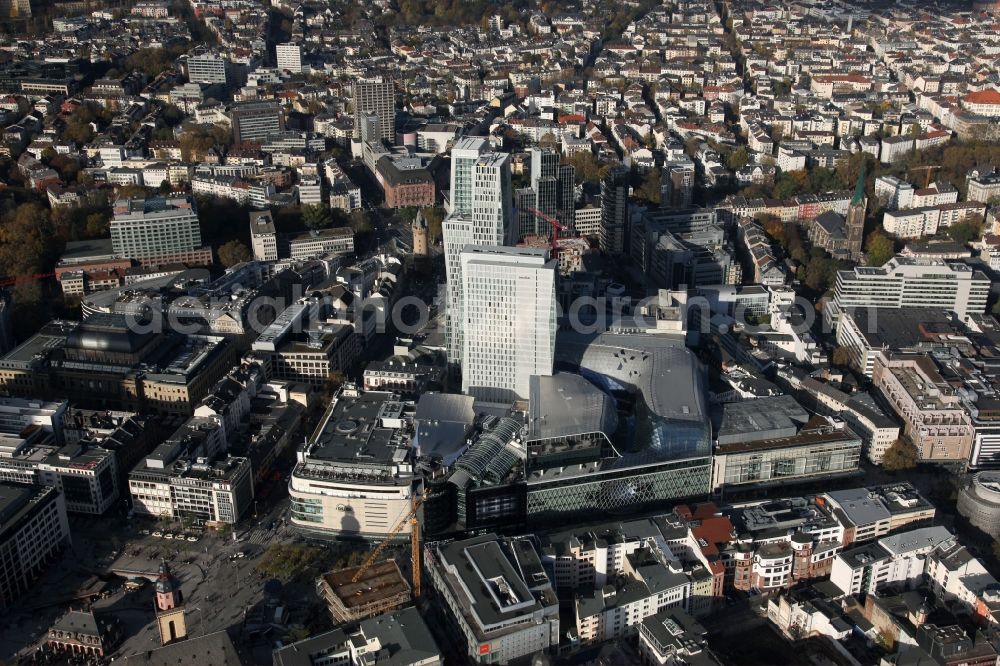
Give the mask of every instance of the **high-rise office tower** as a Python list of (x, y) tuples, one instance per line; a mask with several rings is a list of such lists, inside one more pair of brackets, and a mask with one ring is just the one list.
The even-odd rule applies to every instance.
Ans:
[(628, 182), (629, 172), (624, 166), (616, 166), (609, 170), (601, 181), (601, 212), (600, 247), (603, 252), (614, 254), (628, 254), (629, 246), (628, 198), (629, 188)]
[(393, 143), (395, 139), (395, 92), (394, 85), (391, 81), (374, 83), (358, 81), (353, 84), (354, 138), (361, 138), (361, 122), (364, 115), (369, 114), (375, 114), (379, 117), (382, 138)]
[(122, 199), (115, 202), (113, 209), (114, 214), (110, 224), (110, 232), (114, 254), (119, 257), (143, 259), (148, 257), (176, 255), (194, 250), (201, 245), (200, 225), (194, 200), (191, 196), (175, 196), (170, 198)]
[(530, 187), (524, 187), (514, 191), (513, 198), (516, 214), (516, 218), (515, 222), (517, 226), (519, 239), (529, 235), (537, 233), (537, 216), (531, 209), (535, 207), (536, 203), (536, 194), (534, 189)]
[(549, 257), (548, 250), (510, 247), (468, 246), (461, 252), (463, 315), (462, 324), (463, 392), (489, 402), (507, 403), (528, 397), (531, 375), (551, 375), (553, 370), (556, 329), (556, 307), (555, 278), (558, 261)]
[(559, 234), (565, 236), (574, 235), (575, 219), (576, 187), (575, 178), (575, 167), (571, 165), (560, 165), (558, 172), (558, 183), (557, 216), (559, 220), (567, 229)]
[(234, 106), (231, 111), (232, 123), (234, 134), (234, 141), (238, 144), (245, 141), (255, 141), (262, 142), (272, 135), (285, 130), (285, 125), (281, 107), (274, 103), (268, 102), (246, 102)]
[(856, 186), (845, 220), (845, 229), (847, 240), (847, 250), (853, 260), (861, 257), (867, 202), (865, 191), (865, 164), (863, 160)]
[(211, 53), (202, 53), (188, 57), (186, 62), (189, 81), (193, 82), (214, 84), (215, 83), (226, 84), (229, 61), (217, 54)]
[(301, 48), (298, 44), (292, 43), (276, 44), (276, 62), (278, 70), (286, 70), (294, 74), (302, 73)]
[[(549, 148), (532, 148), (530, 152), (531, 172), (531, 187), (535, 194), (534, 208), (543, 214), (555, 218), (560, 218), (560, 203), (563, 198), (561, 184), (559, 179), (560, 173), (559, 154), (556, 150)], [(531, 234), (548, 235), (551, 231), (549, 223), (533, 214), (530, 220), (524, 220), (522, 235)]]
[(443, 229), (447, 282), (447, 299), (446, 328), (449, 363), (462, 363), (462, 329), (461, 268), (460, 255), (466, 246), (488, 246), (513, 245), (517, 239), (517, 226), (513, 218), (512, 192), (509, 155), (483, 152), (486, 143), (468, 142), (462, 140), (452, 151), (452, 210), (443, 223)]
[(472, 209), (472, 187), (474, 166), (480, 155), (486, 152), (488, 145), (486, 139), (482, 137), (464, 137), (454, 144), (451, 153), (450, 204), (450, 213), (459, 215), (466, 214), (471, 215)]

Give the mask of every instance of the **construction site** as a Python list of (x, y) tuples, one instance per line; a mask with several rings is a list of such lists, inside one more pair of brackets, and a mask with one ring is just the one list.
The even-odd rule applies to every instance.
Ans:
[(319, 580), (320, 594), (326, 603), (334, 622), (338, 625), (352, 623), (397, 609), (409, 603), (411, 599), (411, 588), (394, 560), (390, 559), (381, 563), (332, 571), (321, 576)]

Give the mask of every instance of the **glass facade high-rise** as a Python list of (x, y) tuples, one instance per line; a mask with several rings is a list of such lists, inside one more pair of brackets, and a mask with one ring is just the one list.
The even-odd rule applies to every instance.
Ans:
[[(556, 219), (568, 229), (560, 235), (568, 235), (573, 226), (575, 190), (575, 168), (570, 165), (560, 165), (559, 152), (550, 148), (532, 148), (530, 152), (531, 168), (531, 189), (534, 195), (534, 201), (530, 206), (542, 213)], [(521, 236), (532, 234), (550, 235), (553, 231), (549, 223), (533, 214), (523, 215), (519, 207), (519, 224)]]
[(602, 179), (600, 196), (601, 208), (600, 247), (602, 251), (612, 254), (628, 254), (629, 250), (628, 200), (629, 188), (628, 181), (629, 171), (624, 167), (618, 166), (612, 168)]
[(450, 364), (460, 364), (462, 357), (462, 287), (460, 254), (467, 245), (482, 246), (514, 245), (518, 230), (514, 219), (509, 155), (485, 152), (487, 142), (479, 137), (460, 140), (452, 150), (451, 197), (451, 212), (442, 224), (447, 278), (446, 345)]

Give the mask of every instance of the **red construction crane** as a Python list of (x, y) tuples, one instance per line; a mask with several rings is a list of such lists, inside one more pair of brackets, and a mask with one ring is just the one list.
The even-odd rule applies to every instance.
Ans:
[(559, 222), (558, 220), (534, 208), (525, 208), (525, 210), (546, 221), (553, 227), (551, 238), (551, 249), (554, 255), (558, 248), (558, 230), (568, 230), (568, 227)]

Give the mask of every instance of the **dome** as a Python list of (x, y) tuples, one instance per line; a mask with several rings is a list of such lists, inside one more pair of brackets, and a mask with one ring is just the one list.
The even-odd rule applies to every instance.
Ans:
[(69, 348), (106, 351), (120, 353), (134, 353), (146, 345), (153, 336), (152, 332), (140, 332), (133, 330), (129, 327), (125, 317), (120, 315), (93, 315), (84, 321), (71, 332), (67, 338), (66, 344)]

